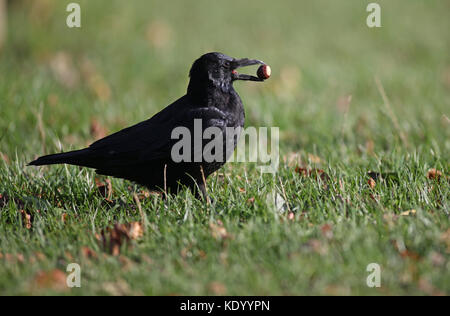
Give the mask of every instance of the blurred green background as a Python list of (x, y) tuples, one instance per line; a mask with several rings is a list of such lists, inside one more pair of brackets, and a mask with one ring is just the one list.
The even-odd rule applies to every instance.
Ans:
[(21, 157), (39, 154), (39, 142), (28, 136), (36, 132), (36, 114), (42, 109), (43, 126), (52, 136), (47, 139), (49, 149), (55, 150), (54, 139), (60, 139), (65, 147), (85, 144), (93, 117), (110, 132), (149, 117), (183, 94), (187, 87), (189, 67), (198, 56), (210, 51), (219, 51), (235, 57), (260, 58), (273, 67), (273, 77), (264, 84), (237, 83), (236, 87), (244, 101), (249, 125), (281, 127), (285, 146), (311, 149), (312, 144), (344, 137), (346, 144), (353, 148), (375, 139), (376, 150), (387, 150), (396, 145), (396, 133), (373, 78), (379, 77), (401, 126), (414, 146), (419, 147), (426, 143), (436, 152), (448, 152), (448, 121), (450, 102), (450, 39), (447, 32), (450, 28), (448, 16), (450, 1), (379, 1), (382, 8), (382, 28), (369, 28), (366, 24), (366, 1), (289, 1), (278, 4), (268, 1), (242, 3), (237, 0), (218, 5), (208, 1), (134, 1), (127, 5), (120, 1), (78, 1), (82, 9), (82, 28), (66, 27), (66, 1), (39, 0), (35, 1), (10, 1), (8, 39), (0, 58), (0, 130), (7, 131), (1, 142), (0, 151), (13, 156), (16, 150)]
[[(158, 1), (80, 0), (82, 28), (66, 27), (68, 0), (0, 0), (7, 5), (7, 35), (0, 49), (0, 195), (0, 261), (0, 293), (7, 294), (256, 294), (450, 294), (449, 270), (450, 238), (449, 224), (450, 74), (450, 1), (418, 0), (377, 1), (381, 6), (381, 28), (369, 28), (366, 24), (368, 1), (353, 0), (339, 1)], [(260, 58), (272, 67), (272, 77), (263, 83), (241, 82), (234, 84), (246, 107), (247, 126), (280, 126), (281, 166), (276, 177), (262, 176), (252, 166), (230, 164), (208, 179), (209, 192), (217, 203), (207, 208), (187, 193), (164, 202), (152, 196), (141, 201), (150, 225), (142, 241), (124, 250), (118, 258), (109, 255), (93, 236), (114, 223), (140, 220), (131, 195), (137, 188), (121, 180), (112, 179), (113, 200), (123, 200), (125, 204), (107, 204), (97, 193), (93, 172), (72, 167), (28, 168), (24, 165), (39, 155), (86, 146), (100, 137), (148, 118), (185, 93), (190, 66), (197, 57), (213, 50), (237, 57)], [(83, 262), (83, 288), (70, 292), (58, 286), (67, 262)], [(365, 284), (367, 263), (378, 262), (383, 266), (382, 289), (370, 289)], [(333, 180), (329, 187), (294, 170), (296, 166), (323, 168)], [(368, 171), (395, 173), (396, 182), (368, 185)], [(282, 213), (273, 197), (274, 191), (286, 204), (289, 212)], [(31, 227), (27, 227), (22, 209), (31, 214)], [(435, 167), (441, 174), (433, 178), (426, 172)]]

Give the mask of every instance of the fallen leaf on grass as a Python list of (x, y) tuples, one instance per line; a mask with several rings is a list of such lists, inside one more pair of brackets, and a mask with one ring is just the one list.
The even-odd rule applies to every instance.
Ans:
[(21, 212), (23, 222), (25, 226), (27, 229), (31, 229), (32, 225), (31, 220), (31, 215), (26, 212), (23, 210), (19, 210), (20, 214)]
[(323, 172), (325, 171), (321, 169), (314, 169), (316, 168), (309, 169), (300, 167), (296, 167), (295, 172), (302, 176), (307, 177), (315, 177), (316, 179), (320, 179), (319, 178), (323, 181), (329, 180), (330, 178), (327, 173)]
[(327, 245), (323, 244), (320, 240), (316, 239), (312, 239), (308, 242), (308, 246), (316, 253), (320, 255), (325, 255), (328, 253), (328, 249)]
[(108, 135), (108, 130), (101, 124), (100, 123), (96, 118), (92, 118), (90, 124), (90, 133), (93, 139), (94, 138), (96, 140), (103, 138)]
[(417, 261), (420, 259), (420, 255), (412, 251), (406, 249), (404, 250), (399, 252), (402, 258), (407, 258), (412, 260)]
[(10, 160), (9, 161), (9, 157), (5, 154), (1, 152), (0, 153), (0, 160), (2, 160), (7, 164), (8, 164)]
[(387, 182), (391, 181), (395, 183), (399, 183), (398, 174), (394, 172), (387, 172), (383, 173), (370, 171), (369, 173), (368, 171), (368, 175), (376, 184), (377, 180), (379, 182)]
[(324, 293), (329, 296), (347, 296), (351, 295), (351, 289), (347, 286), (342, 285), (338, 285), (330, 284), (332, 285), (327, 285), (324, 290)]
[(218, 221), (218, 224), (213, 223), (211, 222), (209, 226), (210, 226), (211, 233), (214, 239), (215, 238), (217, 240), (221, 240), (229, 238), (230, 236), (227, 231), (223, 226), (222, 222)]
[(321, 158), (317, 156), (312, 154), (308, 154), (308, 158), (312, 163), (317, 164), (321, 164), (322, 160)]
[(410, 209), (412, 210), (408, 210), (400, 213), (400, 216), (405, 216), (414, 215), (416, 214), (416, 210), (414, 209)]
[(426, 293), (427, 295), (436, 296), (445, 296), (445, 294), (441, 291), (432, 285), (432, 283), (428, 280), (424, 278), (420, 278), (418, 284), (419, 289)]
[(374, 189), (376, 185), (376, 181), (372, 178), (369, 178), (368, 183), (368, 184), (370, 187), (370, 188)]
[(109, 250), (110, 253), (115, 256), (119, 256), (121, 247), (125, 243), (134, 240), (140, 239), (143, 235), (145, 233), (141, 222), (133, 222), (128, 224), (115, 224), (113, 228), (107, 228), (106, 230), (102, 230), (101, 234), (96, 237), (103, 242), (104, 248)]
[(295, 214), (292, 212), (291, 211), (288, 215), (288, 220), (293, 221), (295, 218)]
[(331, 224), (326, 224), (320, 227), (321, 231), (321, 232), (324, 237), (328, 239), (332, 239), (333, 237), (333, 229)]
[(66, 274), (62, 271), (58, 269), (55, 269), (50, 271), (42, 271), (37, 273), (34, 279), (33, 285), (38, 289), (52, 289), (58, 291), (68, 290), (66, 282)]
[(25, 258), (23, 254), (14, 254), (6, 253), (4, 254), (0, 253), (0, 259), (4, 259), (9, 263), (14, 264), (19, 263), (23, 263), (25, 262)]
[(295, 172), (304, 177), (313, 177), (317, 180), (318, 180), (322, 181), (323, 185), (324, 190), (328, 189), (328, 183), (331, 179), (328, 174), (321, 169), (314, 169), (316, 168), (310, 169), (304, 168), (297, 166), (295, 170)]
[(433, 251), (430, 255), (430, 259), (433, 265), (436, 266), (443, 266), (446, 262), (446, 258), (441, 254), (435, 251)]
[(226, 294), (227, 290), (224, 284), (223, 284), (219, 282), (212, 282), (208, 285), (208, 289), (215, 295), (222, 296)]
[(107, 292), (109, 295), (116, 296), (125, 296), (130, 295), (130, 288), (127, 282), (121, 279), (116, 282), (107, 282), (102, 284), (102, 286), (103, 290)]
[(141, 190), (140, 193), (137, 194), (139, 200), (143, 200), (150, 197), (151, 193), (150, 195), (150, 191), (146, 190)]
[(391, 227), (393, 227), (396, 221), (398, 220), (399, 216), (393, 213), (387, 213), (383, 215), (383, 217), (384, 221)]
[(112, 186), (111, 180), (108, 178), (105, 179), (105, 182), (101, 181), (99, 178), (95, 178), (95, 181), (97, 189), (100, 194), (107, 202), (111, 203), (113, 201), (111, 200), (113, 191)]
[(406, 248), (405, 244), (401, 247), (399, 247), (398, 242), (394, 240), (392, 243), (394, 247), (403, 259), (410, 259), (414, 261), (417, 261), (421, 259), (421, 258), (419, 254)]
[(284, 163), (291, 167), (297, 166), (302, 164), (301, 155), (298, 153), (292, 152), (283, 157), (283, 159)]
[[(89, 259), (96, 259), (97, 257), (97, 253), (93, 250), (88, 247), (85, 246), (81, 248), (81, 253), (84, 258)], [(70, 255), (69, 253), (68, 255)]]
[(444, 242), (446, 244), (447, 248), (446, 252), (449, 253), (450, 253), (450, 228), (446, 230), (448, 231), (443, 232), (440, 237), (440, 241)]
[(38, 261), (42, 261), (46, 260), (46, 256), (41, 252), (36, 252), (35, 251), (34, 256)]
[(427, 173), (427, 178), (431, 180), (440, 180), (443, 174), (442, 172), (434, 168), (430, 169), (429, 169)]

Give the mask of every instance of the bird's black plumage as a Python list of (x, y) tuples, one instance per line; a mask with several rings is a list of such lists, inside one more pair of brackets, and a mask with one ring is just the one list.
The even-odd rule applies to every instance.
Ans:
[[(225, 140), (227, 131), (226, 127), (244, 127), (244, 109), (241, 99), (233, 87), (233, 81), (240, 80), (263, 81), (257, 77), (237, 73), (235, 69), (245, 66), (264, 63), (258, 60), (242, 59), (235, 59), (220, 53), (209, 53), (202, 56), (194, 62), (190, 71), (190, 79), (186, 95), (182, 97), (149, 119), (140, 123), (122, 130), (95, 142), (85, 149), (63, 153), (44, 156), (32, 161), (29, 165), (69, 164), (94, 168), (98, 174), (107, 175), (130, 180), (145, 186), (152, 190), (176, 193), (180, 189), (180, 185), (185, 185), (196, 191), (197, 187), (205, 194), (203, 177), (207, 177), (222, 166), (232, 153), (224, 151), (224, 158), (220, 161), (206, 162), (174, 162), (171, 156), (171, 148), (177, 140), (170, 138), (175, 127), (185, 127), (193, 132), (195, 119), (201, 119), (203, 131), (210, 126), (218, 127), (221, 131), (221, 135)], [(233, 151), (237, 142), (237, 136), (233, 141)]]

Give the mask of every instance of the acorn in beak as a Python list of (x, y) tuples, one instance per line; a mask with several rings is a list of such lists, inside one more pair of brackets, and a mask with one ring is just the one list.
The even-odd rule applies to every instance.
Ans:
[[(232, 68), (233, 80), (238, 80), (259, 81), (263, 81), (269, 77), (270, 77), (270, 67), (268, 66), (263, 62), (259, 60), (253, 59), (244, 58), (242, 59), (237, 59), (233, 60), (232, 64)], [(265, 72), (261, 72), (258, 68), (258, 77), (250, 75), (245, 74), (241, 74), (236, 71), (236, 69), (243, 67), (250, 66), (254, 65), (261, 65), (260, 69), (265, 66), (265, 69), (269, 69), (268, 70), (269, 75), (267, 77), (267, 71)], [(264, 75), (260, 76), (260, 73)], [(265, 73), (266, 75), (263, 74)]]

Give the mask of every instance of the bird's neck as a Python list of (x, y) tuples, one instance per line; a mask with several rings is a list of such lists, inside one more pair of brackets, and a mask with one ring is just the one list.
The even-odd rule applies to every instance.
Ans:
[(212, 106), (221, 107), (221, 105), (226, 105), (229, 101), (230, 97), (234, 96), (236, 93), (231, 83), (227, 83), (213, 82), (209, 80), (205, 81), (198, 81), (194, 82), (191, 80), (188, 86), (187, 95), (200, 107), (207, 107)]

